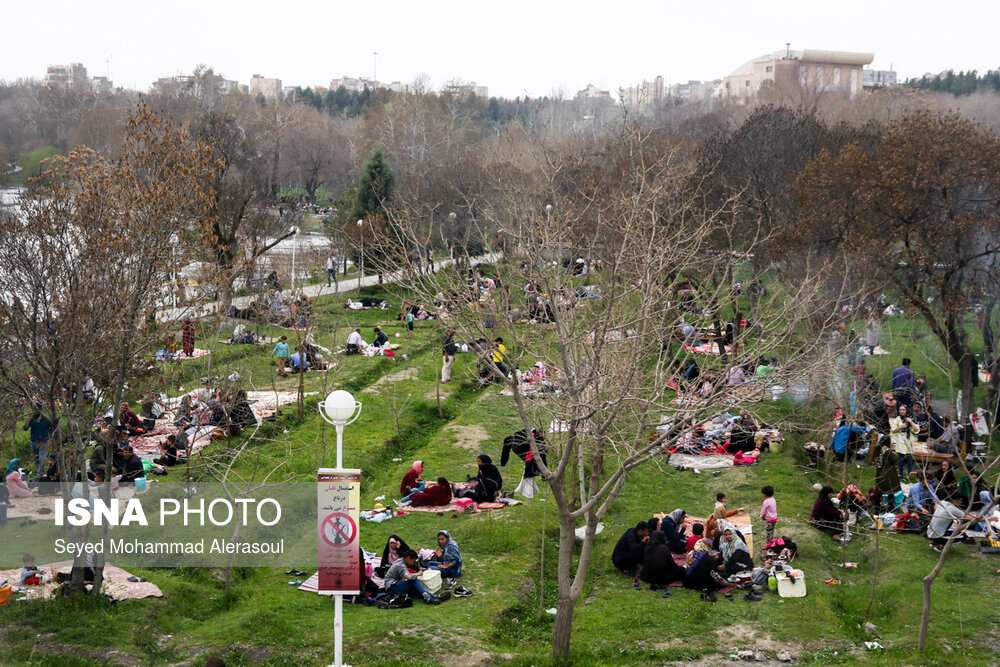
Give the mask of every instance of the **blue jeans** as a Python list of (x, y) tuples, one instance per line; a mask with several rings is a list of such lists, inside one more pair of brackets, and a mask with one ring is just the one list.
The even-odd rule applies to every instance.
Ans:
[(403, 580), (395, 583), (387, 589), (387, 593), (393, 594), (400, 593), (416, 594), (422, 598), (429, 595), (422, 583), (418, 578), (411, 580)]
[(47, 441), (31, 441), (31, 450), (33, 458), (36, 462), (39, 476), (44, 473), (45, 465), (48, 455), (48, 445)]
[(915, 463), (913, 455), (908, 453), (900, 456), (897, 463), (898, 473), (900, 477), (904, 477), (904, 467), (906, 470), (906, 475), (913, 471)]
[(327, 269), (328, 287), (331, 283), (331, 280), (336, 282), (337, 276), (336, 269)]
[(438, 562), (432, 561), (427, 564), (429, 569), (440, 571), (445, 578), (456, 578), (461, 576), (461, 567), (452, 563), (451, 566)]

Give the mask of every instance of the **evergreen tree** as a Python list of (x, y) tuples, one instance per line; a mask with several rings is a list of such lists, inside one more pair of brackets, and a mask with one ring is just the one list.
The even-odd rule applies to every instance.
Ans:
[(386, 212), (395, 192), (395, 176), (388, 164), (381, 149), (377, 149), (366, 165), (360, 180), (355, 211), (357, 218), (365, 218), (371, 215), (378, 215), (383, 218), (388, 219)]

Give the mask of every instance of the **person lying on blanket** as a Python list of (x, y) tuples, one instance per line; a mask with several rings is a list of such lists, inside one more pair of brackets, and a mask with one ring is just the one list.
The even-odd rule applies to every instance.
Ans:
[(453, 579), (462, 575), (462, 557), (458, 545), (451, 537), (448, 531), (442, 530), (437, 533), (438, 548), (434, 551), (434, 558), (427, 563), (429, 569), (440, 571), (443, 578)]

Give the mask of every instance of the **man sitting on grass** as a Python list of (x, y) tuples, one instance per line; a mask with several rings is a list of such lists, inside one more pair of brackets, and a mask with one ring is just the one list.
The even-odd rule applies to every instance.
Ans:
[(410, 549), (403, 553), (401, 558), (395, 561), (389, 568), (385, 575), (385, 591), (390, 594), (403, 593), (420, 596), (426, 604), (436, 605), (450, 598), (451, 594), (446, 592), (439, 596), (434, 595), (427, 591), (420, 580), (420, 572), (416, 552)]

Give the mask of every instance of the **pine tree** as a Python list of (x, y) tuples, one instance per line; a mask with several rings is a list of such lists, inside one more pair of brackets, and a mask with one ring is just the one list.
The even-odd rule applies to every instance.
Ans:
[(388, 164), (381, 149), (377, 149), (366, 165), (360, 181), (355, 212), (357, 218), (365, 218), (371, 215), (377, 215), (388, 220), (386, 212), (395, 192), (395, 176)]

